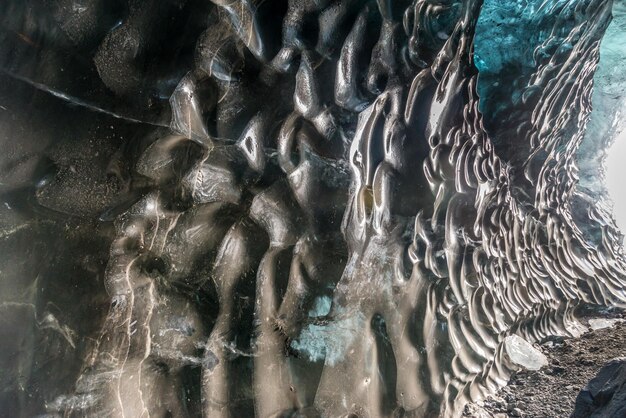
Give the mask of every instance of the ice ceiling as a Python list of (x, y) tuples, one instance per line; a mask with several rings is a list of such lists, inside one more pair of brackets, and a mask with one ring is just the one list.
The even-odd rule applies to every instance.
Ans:
[[(579, 335), (582, 326), (575, 317), (580, 309), (611, 309), (626, 306), (626, 263), (622, 255), (622, 237), (613, 220), (612, 199), (618, 222), (624, 213), (622, 195), (610, 190), (620, 171), (625, 90), (625, 3), (608, 0), (377, 0), (204, 1), (199, 0), (0, 0), (0, 135), (4, 152), (0, 159), (0, 369), (0, 409), (16, 416), (51, 416), (374, 417), (459, 416), (466, 402), (479, 399), (501, 387), (516, 368), (519, 348), (554, 335)], [(609, 154), (607, 187), (604, 181), (604, 160)]]

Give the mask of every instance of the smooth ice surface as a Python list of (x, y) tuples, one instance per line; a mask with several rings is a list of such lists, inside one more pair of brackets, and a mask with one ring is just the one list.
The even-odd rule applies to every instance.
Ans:
[(626, 196), (623, 185), (623, 180), (626, 176), (626, 171), (623, 160), (626, 155), (626, 124), (624, 117), (626, 110), (626, 2), (620, 1), (615, 3), (613, 10), (613, 20), (601, 44), (600, 57), (600, 64), (594, 80), (596, 86), (593, 98), (594, 110), (590, 122), (589, 136), (595, 137), (608, 136), (614, 143), (608, 151), (606, 163), (606, 177), (609, 194), (614, 204), (613, 211), (616, 221), (621, 231), (626, 231)]
[[(575, 2), (559, 0), (513, 0), (509, 1), (485, 0), (479, 17), (475, 39), (475, 65), (480, 73), (477, 89), (481, 97), (480, 108), (489, 124), (490, 119), (499, 117), (500, 112), (505, 112), (508, 100), (514, 103), (521, 103), (525, 79), (537, 69), (537, 53), (542, 54), (541, 45), (549, 38), (558, 19), (559, 9), (553, 10), (557, 6), (573, 6)], [(564, 31), (575, 22), (572, 18), (559, 22), (555, 29)]]

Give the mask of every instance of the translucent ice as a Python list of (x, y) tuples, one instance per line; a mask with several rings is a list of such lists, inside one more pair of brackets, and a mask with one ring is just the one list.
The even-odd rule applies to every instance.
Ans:
[(508, 359), (516, 366), (530, 370), (538, 370), (542, 367), (548, 364), (547, 357), (530, 343), (524, 339), (516, 335), (505, 337), (504, 345)]
[(622, 319), (593, 318), (588, 321), (589, 325), (592, 330), (596, 330), (613, 327), (616, 323), (623, 321)]

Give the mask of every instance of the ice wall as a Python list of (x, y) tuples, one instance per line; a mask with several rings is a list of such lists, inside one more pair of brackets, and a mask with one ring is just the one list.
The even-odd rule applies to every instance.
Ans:
[[(66, 0), (52, 4), (6, 2), (0, 48), (7, 77), (100, 116), (93, 124), (124, 124), (127, 137), (98, 145), (80, 138), (63, 147), (50, 141), (46, 169), (27, 172), (14, 210), (27, 217), (32, 211), (52, 223), (105, 229), (108, 251), (97, 252), (107, 263), (83, 269), (100, 288), (86, 282), (59, 287), (100, 305), (92, 327), (79, 327), (69, 301), (58, 309), (56, 333), (70, 336), (71, 344), (54, 347), (42, 336), (40, 311), (57, 293), (32, 293), (35, 320), (28, 350), (44, 350), (37, 356), (24, 356), (16, 373), (27, 386), (55, 368), (55, 349), (77, 358), (62, 385), (37, 395), (37, 404), (25, 397), (4, 401), (17, 411), (85, 416), (292, 416), (325, 417), (459, 416), (467, 401), (480, 399), (505, 383), (525, 355), (510, 350), (555, 335), (576, 335), (582, 330), (575, 313), (579, 306), (624, 307), (626, 266), (610, 213), (578, 177), (595, 164), (581, 159), (581, 146), (601, 150), (607, 143), (584, 138), (591, 110), (593, 83), (601, 42), (615, 5), (609, 0), (506, 2), (470, 0), (338, 1), (253, 1), (93, 2), (87, 6)], [(39, 357), (52, 359), (49, 366), (37, 366)]]

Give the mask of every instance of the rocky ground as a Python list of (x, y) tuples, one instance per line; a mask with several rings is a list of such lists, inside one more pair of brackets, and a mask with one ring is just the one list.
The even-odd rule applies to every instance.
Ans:
[[(544, 418), (569, 417), (573, 413), (577, 397), (581, 391), (611, 359), (626, 357), (626, 322), (621, 322), (625, 313), (613, 313), (604, 318), (588, 318), (582, 321), (586, 326), (590, 320), (592, 327), (601, 328), (585, 333), (579, 338), (566, 339), (562, 338), (551, 338), (538, 346), (548, 359), (548, 365), (537, 371), (522, 370), (513, 375), (508, 385), (495, 395), (479, 403), (467, 405), (464, 416), (483, 418), (529, 417)], [(600, 414), (594, 416), (605, 416)]]

